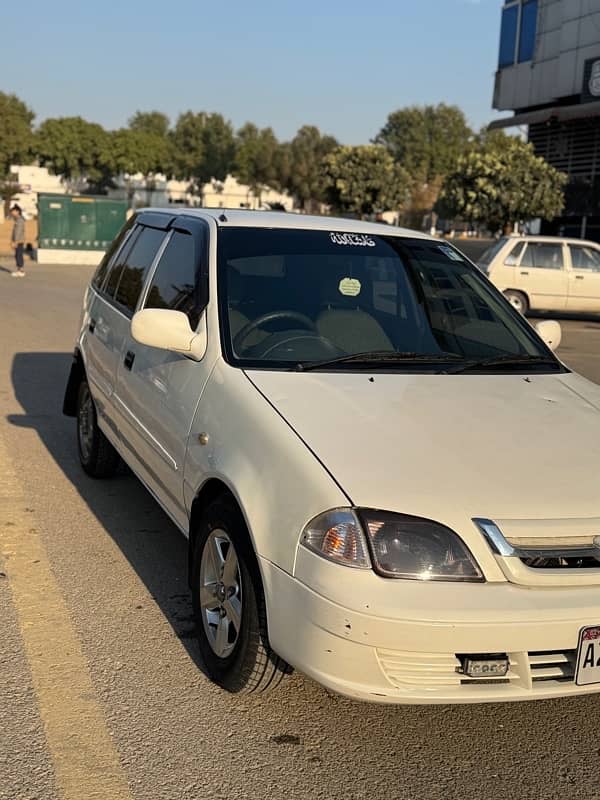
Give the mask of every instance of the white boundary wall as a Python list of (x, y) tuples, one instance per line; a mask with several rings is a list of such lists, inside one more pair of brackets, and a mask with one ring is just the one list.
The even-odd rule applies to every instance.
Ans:
[(77, 250), (46, 248), (37, 250), (37, 262), (41, 264), (63, 264), (86, 265), (98, 265), (104, 255), (104, 251)]

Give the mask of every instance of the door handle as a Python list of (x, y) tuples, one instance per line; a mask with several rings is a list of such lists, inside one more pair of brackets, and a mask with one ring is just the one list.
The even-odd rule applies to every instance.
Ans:
[(88, 329), (90, 333), (94, 333), (94, 332), (96, 325), (96, 320), (92, 318), (91, 318), (88, 325)]
[(578, 280), (584, 280), (584, 276), (582, 275), (577, 275), (574, 277)]
[(127, 351), (123, 362), (126, 369), (131, 370), (135, 359), (135, 353), (132, 351)]
[(529, 274), (529, 272), (527, 271), (521, 271), (520, 275), (521, 274), (523, 276), (528, 276)]

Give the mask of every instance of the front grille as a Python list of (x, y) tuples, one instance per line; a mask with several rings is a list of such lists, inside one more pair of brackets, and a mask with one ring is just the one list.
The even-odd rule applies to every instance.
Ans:
[(556, 556), (548, 557), (522, 557), (521, 560), (525, 566), (536, 569), (600, 569), (600, 561), (595, 557), (587, 556), (583, 557), (569, 556), (565, 554), (557, 554)]
[(532, 683), (552, 681), (565, 682), (574, 681), (577, 655), (575, 650), (563, 650), (561, 651), (531, 652), (528, 655)]

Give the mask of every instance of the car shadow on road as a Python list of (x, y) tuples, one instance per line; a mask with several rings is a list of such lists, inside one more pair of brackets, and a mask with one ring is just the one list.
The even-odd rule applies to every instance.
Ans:
[(8, 420), (13, 425), (35, 429), (46, 448), (106, 531), (115, 542), (143, 582), (193, 660), (205, 672), (195, 638), (192, 608), (187, 581), (187, 541), (138, 480), (124, 467), (116, 477), (107, 481), (90, 478), (82, 471), (77, 457), (74, 421), (61, 413), (64, 390), (72, 358), (70, 353), (17, 353), (12, 363), (12, 380), (16, 398), (25, 411), (22, 415), (9, 415)]

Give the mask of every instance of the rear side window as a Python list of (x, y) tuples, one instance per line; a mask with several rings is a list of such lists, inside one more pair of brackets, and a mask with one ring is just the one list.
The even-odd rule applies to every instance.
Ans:
[(115, 257), (109, 265), (108, 273), (104, 282), (103, 293), (109, 297), (113, 298), (119, 282), (122, 273), (123, 267), (131, 250), (140, 234), (141, 230), (140, 226), (136, 226), (122, 248), (117, 252)]
[(92, 280), (92, 285), (96, 290), (101, 290), (106, 276), (113, 261), (124, 242), (131, 232), (135, 219), (133, 216), (123, 227), (111, 244), (105, 254)]
[(197, 271), (199, 263), (199, 254), (196, 254), (194, 238), (190, 234), (175, 232), (164, 250), (154, 274), (146, 299), (145, 308), (152, 308), (178, 310), (187, 315), (193, 330), (197, 327), (202, 309), (198, 290), (197, 277)]
[(159, 248), (165, 236), (165, 231), (152, 228), (143, 228), (126, 258), (122, 266), (121, 272), (114, 296), (115, 301), (129, 311), (133, 313), (137, 304), (146, 276), (157, 254)]
[(563, 256), (562, 245), (549, 244), (545, 243), (533, 243), (529, 242), (521, 261), (520, 267), (540, 268), (560, 270), (563, 269)]

